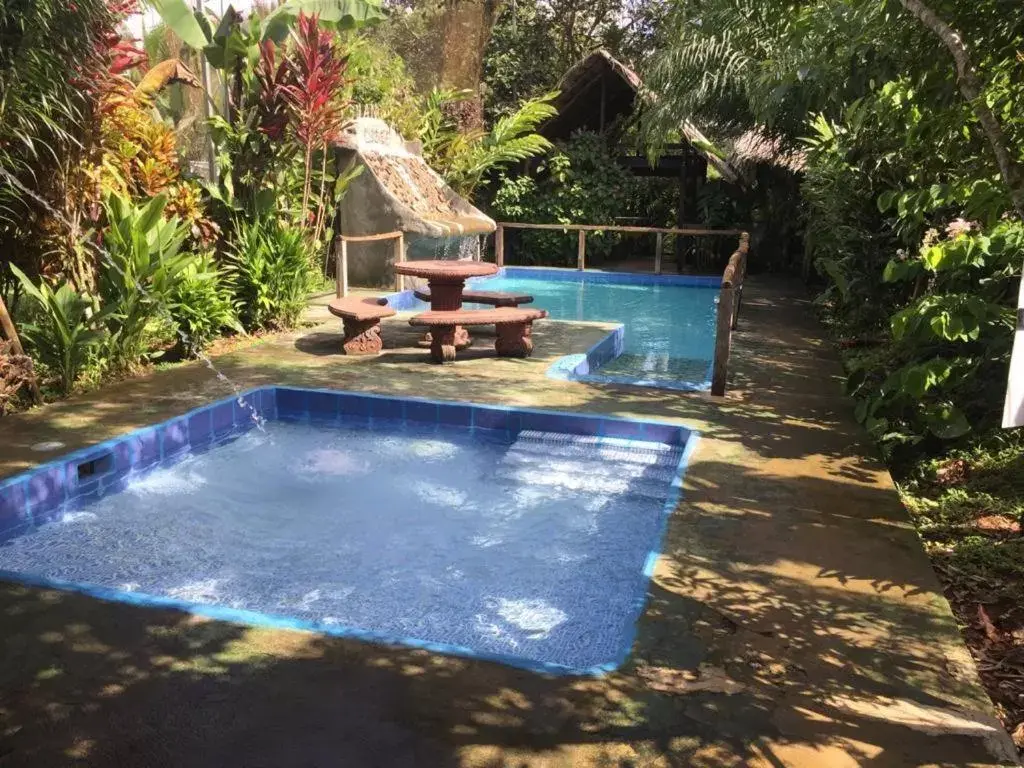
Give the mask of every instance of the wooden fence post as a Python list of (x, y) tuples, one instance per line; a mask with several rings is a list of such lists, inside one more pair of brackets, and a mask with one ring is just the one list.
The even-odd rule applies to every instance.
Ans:
[(347, 242), (342, 236), (340, 239), (340, 247), (337, 252), (336, 259), (336, 297), (341, 298), (348, 295), (347, 253)]
[(662, 271), (662, 262), (663, 240), (663, 232), (657, 232), (656, 237), (655, 266), (655, 274), (661, 275)]
[(504, 228), (502, 224), (497, 224), (495, 234), (495, 256), (496, 264), (500, 270), (504, 265)]
[(716, 322), (716, 330), (711, 389), (712, 395), (721, 396), (725, 394), (728, 364), (730, 355), (734, 302), (734, 290), (732, 284), (724, 283), (720, 291)]
[[(396, 265), (402, 263), (404, 260), (404, 234), (399, 233), (395, 241), (394, 261)], [(396, 291), (403, 291), (403, 276), (396, 272), (395, 277), (395, 287)]]
[[(11, 344), (12, 351), (17, 355), (24, 355), (24, 351), (12, 319), (7, 308), (2, 295), (0, 295), (0, 330), (2, 334)], [(32, 381), (30, 387), (31, 392), (34, 404), (38, 405), (42, 404), (42, 398), (37, 381)]]
[(586, 234), (585, 230), (581, 229), (578, 232), (578, 245), (577, 268), (581, 271), (585, 269), (585, 254), (586, 242), (585, 244)]

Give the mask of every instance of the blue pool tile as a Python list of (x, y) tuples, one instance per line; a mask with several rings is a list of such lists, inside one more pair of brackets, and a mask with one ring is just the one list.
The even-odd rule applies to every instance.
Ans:
[(643, 424), (639, 422), (625, 420), (607, 419), (602, 422), (602, 436), (629, 439), (643, 439), (645, 436), (643, 432)]
[(304, 419), (308, 413), (306, 402), (307, 392), (300, 389), (278, 389), (278, 413), (279, 417), (300, 417)]
[(372, 398), (349, 393), (342, 393), (338, 395), (339, 407), (339, 412), (342, 420), (367, 420), (371, 412), (371, 404), (374, 399)]
[(435, 424), (439, 421), (438, 414), (438, 405), (435, 403), (410, 401), (406, 403), (405, 417), (410, 421)]
[(4, 532), (20, 530), (29, 520), (26, 501), (27, 502), (24, 483), (18, 482), (0, 488), (0, 541)]
[(437, 421), (442, 424), (467, 427), (472, 424), (473, 410), (470, 406), (451, 404), (438, 404)]
[(271, 421), (277, 418), (277, 389), (269, 386), (260, 390), (260, 410), (261, 414), (266, 420)]
[(138, 452), (133, 465), (137, 467), (147, 467), (157, 463), (160, 459), (160, 445), (159, 436), (155, 428), (149, 428), (139, 433), (134, 438), (137, 444)]
[(379, 419), (387, 419), (400, 420), (404, 418), (404, 407), (405, 403), (403, 400), (387, 397), (373, 398), (371, 402), (371, 414), (375, 421)]
[(116, 472), (127, 472), (138, 462), (141, 450), (141, 446), (139, 440), (134, 437), (127, 437), (117, 442), (113, 448), (114, 458), (114, 465), (113, 470)]
[(193, 446), (210, 440), (213, 433), (212, 409), (205, 408), (190, 416), (188, 420), (190, 444)]
[(29, 511), (34, 521), (47, 514), (52, 510), (60, 506), (65, 501), (65, 471), (63, 465), (47, 467), (39, 470), (29, 476), (27, 487), (27, 498)]
[(183, 418), (171, 422), (161, 427), (160, 432), (162, 444), (162, 458), (174, 457), (186, 450), (189, 444), (188, 420)]
[(508, 431), (511, 425), (510, 412), (503, 409), (499, 409), (480, 407), (473, 407), (472, 412), (473, 428)]
[(234, 404), (232, 400), (214, 405), (211, 410), (212, 430), (215, 435), (228, 431), (233, 427), (234, 421)]
[(643, 433), (644, 439), (651, 441), (677, 445), (685, 443), (689, 434), (684, 430), (673, 425), (653, 423), (645, 423)]
[(339, 406), (339, 398), (334, 393), (324, 392), (310, 392), (307, 399), (307, 409), (311, 419), (319, 421), (333, 421), (337, 419)]

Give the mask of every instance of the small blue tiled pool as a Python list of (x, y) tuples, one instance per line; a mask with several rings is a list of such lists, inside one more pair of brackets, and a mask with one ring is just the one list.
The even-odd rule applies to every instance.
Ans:
[(271, 386), (71, 455), (0, 484), (0, 578), (84, 592), (104, 599), (176, 608), (236, 622), (299, 629), (483, 658), (554, 674), (596, 674), (615, 668), (628, 654), (665, 523), (679, 497), (682, 475), (697, 436), (684, 428), (663, 423)]
[[(548, 373), (556, 378), (628, 384), (694, 391), (709, 390), (714, 349), (716, 302), (721, 280), (717, 277), (655, 275), (542, 268), (504, 267), (497, 276), (471, 280), (474, 289), (530, 293), (536, 301), (528, 306), (546, 309), (552, 319), (615, 322), (623, 325), (585, 354), (567, 356), (558, 361)], [(390, 303), (401, 309), (425, 309), (409, 292), (392, 296)]]

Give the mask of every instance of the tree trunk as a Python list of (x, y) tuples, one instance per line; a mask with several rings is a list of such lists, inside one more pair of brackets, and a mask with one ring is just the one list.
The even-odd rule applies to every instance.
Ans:
[(471, 90), (476, 96), (467, 103), (468, 109), (460, 109), (457, 116), (461, 129), (477, 129), (483, 127), (483, 109), (479, 92), (482, 76), (484, 52), (489, 41), (493, 27), (502, 7), (502, 0), (446, 0), (442, 22), (443, 35), (439, 79), (442, 87)]
[(1024, 220), (1024, 183), (1019, 166), (1011, 153), (1007, 140), (998, 120), (983, 98), (981, 81), (969, 55), (967, 47), (960, 35), (940, 18), (922, 0), (900, 0), (901, 5), (942, 41), (953, 57), (956, 65), (959, 89), (974, 111), (991, 146), (1001, 175), (1009, 190), (1012, 202), (1018, 216)]
[[(0, 339), (6, 337), (11, 344), (11, 348), (15, 355), (24, 355), (24, 351), (12, 319), (7, 309), (6, 305), (2, 296), (0, 296)], [(34, 404), (38, 405), (42, 404), (42, 397), (37, 382), (34, 380), (30, 382), (30, 389)]]

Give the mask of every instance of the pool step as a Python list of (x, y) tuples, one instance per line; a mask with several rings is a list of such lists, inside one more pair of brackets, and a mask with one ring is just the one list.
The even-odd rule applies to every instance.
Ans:
[(496, 471), (497, 478), (523, 485), (544, 486), (602, 494), (611, 493), (663, 501), (670, 494), (673, 481), (677, 475), (683, 447), (631, 440), (530, 431), (523, 431), (506, 453)]

